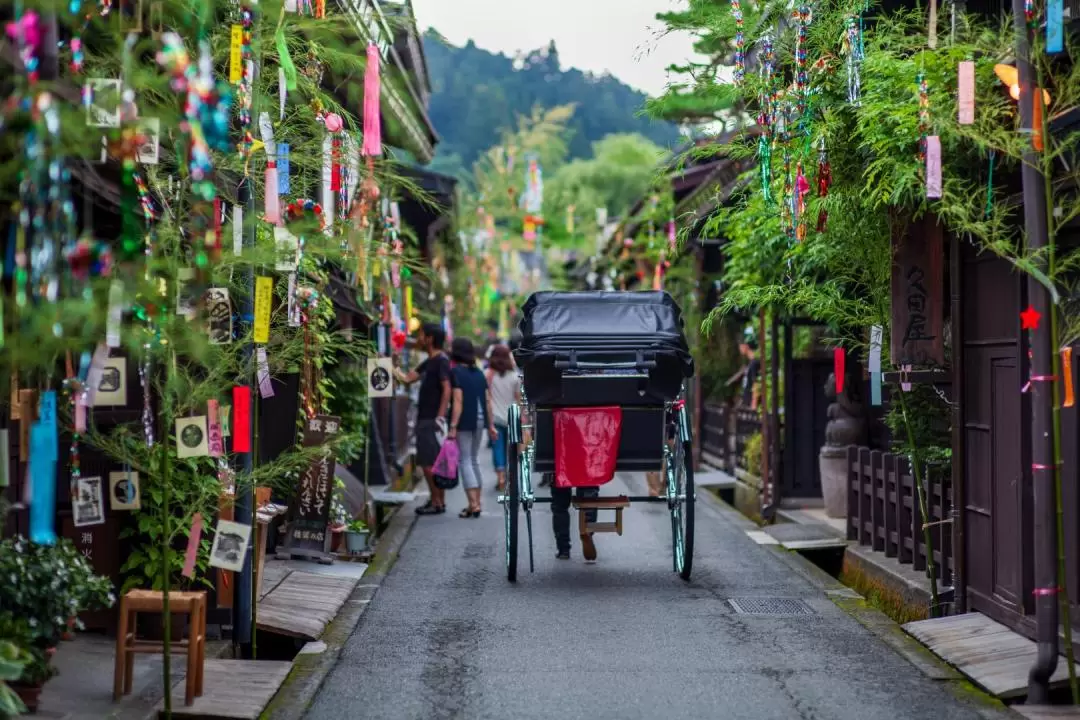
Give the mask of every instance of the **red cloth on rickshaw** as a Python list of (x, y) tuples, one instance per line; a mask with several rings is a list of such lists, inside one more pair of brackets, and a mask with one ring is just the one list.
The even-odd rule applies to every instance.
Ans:
[(554, 410), (555, 486), (559, 488), (600, 486), (610, 481), (615, 471), (621, 437), (621, 407), (617, 406), (565, 408)]

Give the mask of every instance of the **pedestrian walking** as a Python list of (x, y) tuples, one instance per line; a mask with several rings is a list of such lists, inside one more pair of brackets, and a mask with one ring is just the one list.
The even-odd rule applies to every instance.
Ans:
[(492, 419), (496, 432), (492, 444), (493, 463), (497, 478), (497, 489), (500, 493), (505, 489), (507, 465), (509, 433), (508, 416), (512, 405), (521, 401), (520, 382), (509, 347), (501, 344), (493, 346), (489, 361), (489, 368), (486, 375), (491, 401)]
[(407, 386), (420, 381), (417, 404), (416, 439), (416, 461), (422, 470), (430, 492), (430, 500), (422, 507), (417, 509), (417, 514), (424, 515), (440, 514), (445, 512), (445, 491), (436, 485), (433, 469), (441, 448), (442, 440), (447, 434), (447, 417), (452, 391), (452, 376), (450, 360), (443, 351), (445, 333), (442, 327), (435, 323), (427, 323), (420, 327), (416, 343), (428, 356), (417, 368), (406, 373), (395, 367), (394, 371), (396, 379)]
[(451, 345), (451, 358), (453, 362), (453, 406), (449, 432), (449, 438), (456, 438), (461, 452), (459, 465), (462, 482), (469, 505), (458, 515), (462, 518), (480, 518), (482, 479), (479, 458), (485, 434), (494, 437), (496, 432), (492, 419), (491, 398), (485, 376), (477, 365), (475, 348), (471, 340), (464, 338), (456, 338)]

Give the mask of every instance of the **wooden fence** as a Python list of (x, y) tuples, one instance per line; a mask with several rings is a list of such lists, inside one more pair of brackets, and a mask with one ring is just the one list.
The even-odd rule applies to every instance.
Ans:
[(701, 436), (701, 447), (704, 459), (709, 463), (717, 465), (726, 472), (733, 473), (736, 467), (746, 470), (746, 464), (743, 457), (747, 441), (753, 434), (761, 432), (761, 419), (758, 411), (718, 404), (704, 403), (702, 411)]
[(928, 554), (923, 530), (924, 522), (929, 525), (936, 577), (946, 586), (952, 583), (953, 562), (950, 501), (951, 483), (948, 472), (932, 469), (922, 478), (928, 490), (926, 497), (928, 518), (923, 518), (909, 461), (906, 457), (851, 445), (848, 449), (848, 503), (847, 538), (910, 565), (917, 571), (926, 571)]

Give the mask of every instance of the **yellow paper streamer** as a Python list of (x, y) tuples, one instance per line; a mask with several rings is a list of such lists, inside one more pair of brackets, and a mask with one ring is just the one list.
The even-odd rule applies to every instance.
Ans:
[(269, 342), (269, 334), (273, 284), (272, 278), (260, 276), (256, 278), (254, 316), (254, 342), (264, 344)]
[(242, 59), (243, 29), (241, 25), (231, 25), (230, 52), (230, 83), (235, 84), (241, 81), (243, 74)]
[(413, 290), (410, 284), (405, 286), (404, 293), (404, 315), (407, 325), (413, 315)]

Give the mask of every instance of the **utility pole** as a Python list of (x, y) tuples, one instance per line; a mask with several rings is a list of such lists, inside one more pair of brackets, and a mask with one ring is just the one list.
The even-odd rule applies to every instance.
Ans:
[[(1058, 599), (1057, 525), (1053, 436), (1053, 353), (1050, 318), (1053, 308), (1048, 290), (1030, 273), (1026, 282), (1029, 305), (1045, 319), (1030, 331), (1030, 367), (1031, 451), (1033, 488), (1034, 588), (1036, 619), (1037, 660), (1029, 672), (1028, 704), (1048, 704), (1049, 681), (1058, 664), (1058, 632), (1059, 622)], [(1029, 251), (1037, 252), (1046, 247), (1048, 240), (1046, 193), (1040, 161), (1030, 138), (1022, 157), (1022, 178), (1026, 240)], [(1016, 63), (1018, 72), (1020, 133), (1033, 139), (1036, 95), (1036, 75), (1030, 60), (1030, 41), (1023, 0), (1013, 0), (1012, 5), (1016, 42)], [(1037, 256), (1036, 263), (1046, 272), (1045, 256)]]

